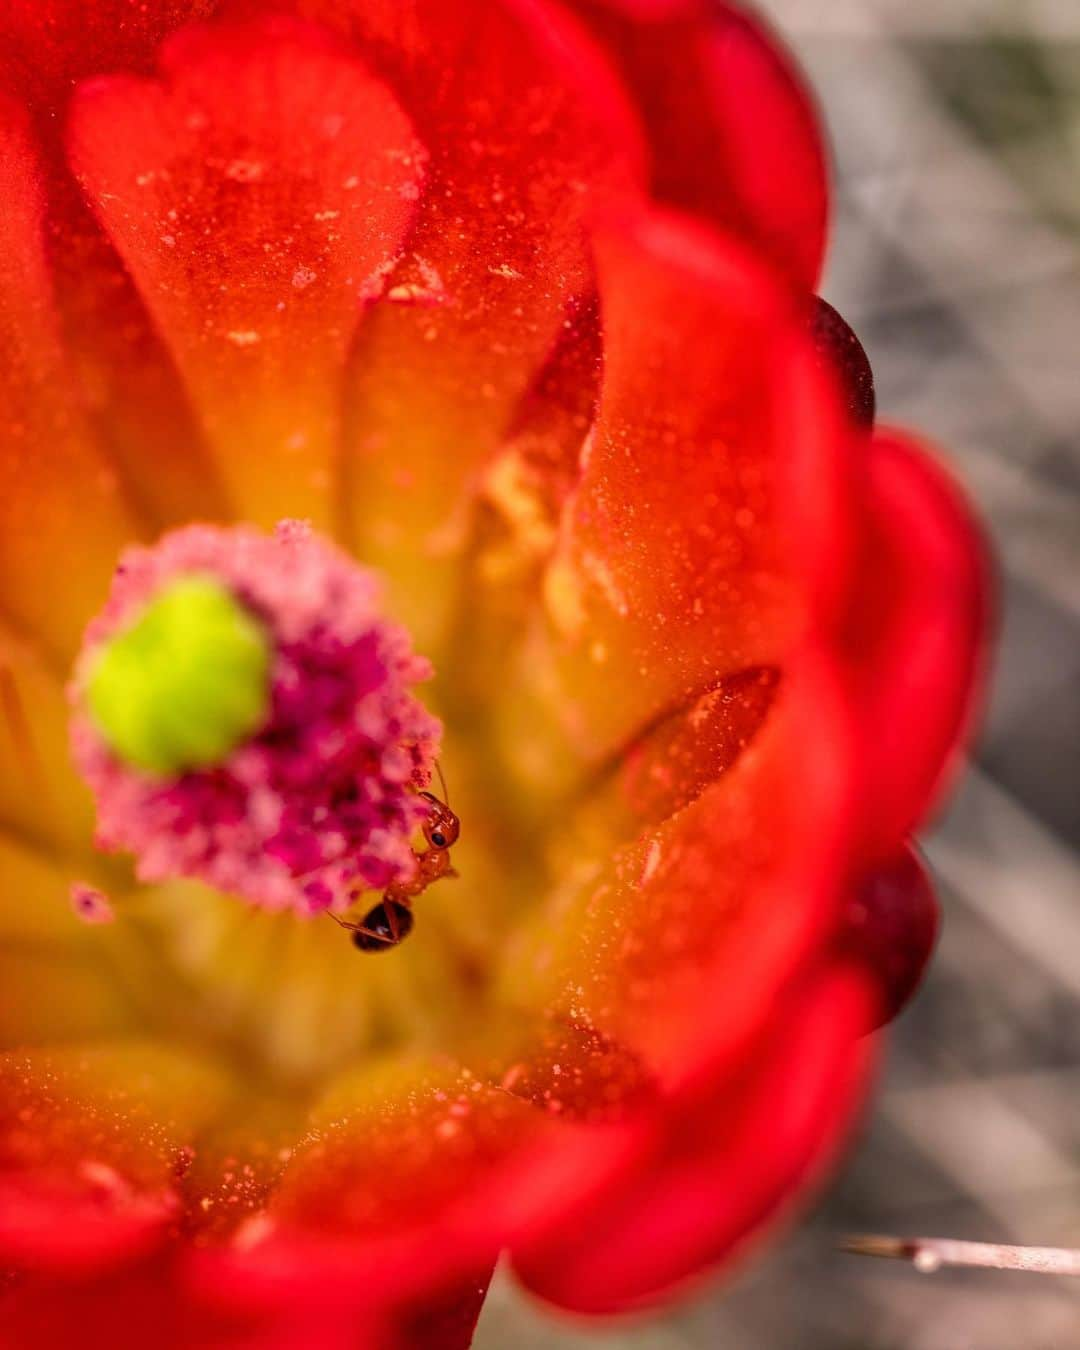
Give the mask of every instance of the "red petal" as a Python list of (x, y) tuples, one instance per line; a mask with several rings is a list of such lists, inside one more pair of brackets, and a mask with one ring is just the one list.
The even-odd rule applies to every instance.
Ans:
[(161, 84), (117, 76), (86, 83), (74, 101), (68, 139), (73, 165), (173, 352), (217, 456), (237, 511), (264, 524), (284, 515), (305, 515), (324, 527), (332, 524), (345, 359), (357, 322), (364, 283), (398, 252), (411, 219), (422, 170), (422, 153), (391, 93), (319, 32), (294, 21), (281, 19), (233, 27), (194, 27), (170, 38), (160, 50)]
[(990, 580), (985, 549), (968, 503), (928, 451), (899, 431), (881, 431), (874, 438), (868, 464), (869, 514), (862, 554), (855, 570), (839, 635), (839, 653), (864, 728), (866, 841), (865, 854), (870, 862), (890, 862), (902, 841), (923, 823), (942, 790), (943, 780), (956, 768), (960, 747), (972, 723), (986, 667)]
[[(609, 753), (659, 712), (688, 703), (726, 674), (782, 662), (803, 622), (801, 593), (826, 555), (838, 554), (845, 536), (817, 538), (838, 515), (835, 482), (845, 463), (846, 433), (835, 398), (818, 371), (800, 317), (774, 279), (736, 245), (674, 217), (652, 213), (605, 232), (597, 243), (605, 329), (605, 375), (599, 418), (546, 589), (549, 611), (567, 647), (562, 685), (580, 705), (573, 740), (588, 732), (592, 753)], [(803, 458), (802, 476), (814, 482), (814, 519), (798, 521), (795, 544), (777, 524), (777, 505), (790, 492), (789, 477)]]
[(660, 201), (707, 215), (725, 227), (753, 238), (805, 289), (815, 288), (824, 255), (828, 205), (825, 153), (814, 102), (792, 61), (762, 21), (717, 0), (677, 0), (655, 5), (632, 0), (574, 0), (574, 5), (606, 42), (643, 113), (653, 154), (653, 191)]
[(858, 1038), (867, 1027), (873, 1001), (865, 982), (847, 970), (822, 976), (779, 1013), (770, 1039), (755, 1050), (753, 1064), (739, 1077), (710, 1082), (672, 1102), (668, 1120), (651, 1149), (639, 1159), (634, 1177), (623, 1177), (606, 1193), (592, 1193), (544, 1234), (514, 1247), (514, 1266), (529, 1288), (563, 1307), (594, 1314), (624, 1311), (654, 1302), (670, 1288), (742, 1247), (817, 1178), (837, 1152), (865, 1089), (871, 1046)]
[(136, 531), (123, 502), (113, 473), (92, 444), (79, 408), (67, 397), (72, 383), (60, 346), (53, 295), (45, 264), (42, 236), (43, 206), (42, 169), (23, 112), (9, 100), (0, 99), (0, 176), (5, 206), (0, 218), (0, 458), (0, 610), (42, 637), (63, 669), (76, 646), (86, 617), (102, 600), (118, 550)]

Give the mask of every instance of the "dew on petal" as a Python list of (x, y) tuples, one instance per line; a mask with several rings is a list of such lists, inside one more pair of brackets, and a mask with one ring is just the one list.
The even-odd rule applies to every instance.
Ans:
[(224, 170), (224, 175), (227, 179), (240, 183), (251, 183), (259, 181), (264, 175), (267, 166), (262, 162), (237, 158), (227, 164)]
[(404, 279), (389, 288), (385, 296), (390, 302), (403, 305), (436, 306), (447, 303), (449, 296), (439, 271), (424, 259), (416, 255), (406, 273)]

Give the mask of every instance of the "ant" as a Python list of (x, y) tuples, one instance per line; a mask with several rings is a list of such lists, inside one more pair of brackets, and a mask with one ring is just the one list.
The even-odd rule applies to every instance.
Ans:
[[(447, 803), (428, 791), (422, 790), (417, 793), (429, 806), (429, 814), (421, 829), (428, 847), (416, 856), (416, 870), (411, 880), (395, 883), (389, 887), (378, 904), (372, 908), (360, 923), (344, 920), (331, 913), (330, 917), (343, 928), (351, 931), (353, 944), (361, 951), (378, 952), (397, 945), (409, 935), (415, 925), (410, 902), (440, 878), (457, 876), (450, 863), (449, 849), (458, 841), (461, 823)], [(440, 765), (435, 763), (444, 796), (449, 797)]]

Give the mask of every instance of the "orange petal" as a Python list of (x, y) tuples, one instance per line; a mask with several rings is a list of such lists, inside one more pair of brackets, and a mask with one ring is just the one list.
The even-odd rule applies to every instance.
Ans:
[[(0, 951), (0, 1051), (11, 1047), (50, 1046), (91, 1038), (122, 1034), (132, 1029), (131, 1010), (108, 970), (102, 967), (99, 954), (88, 950), (84, 943), (82, 952), (70, 950), (67, 944), (37, 948), (30, 944), (14, 944), (7, 940)], [(5, 847), (0, 844), (0, 884), (8, 885), (12, 879)], [(69, 913), (71, 924), (79, 922)], [(32, 894), (23, 898), (32, 903)]]
[(229, 515), (224, 488), (195, 413), (170, 354), (162, 342), (127, 270), (63, 163), (63, 150), (56, 148), (56, 170), (50, 180), (48, 251), (66, 347), (89, 421), (101, 446), (117, 469), (138, 512), (152, 530), (197, 520), (226, 519)]
[[(103, 945), (110, 946), (110, 934), (102, 928), (80, 922), (73, 911), (70, 893), (71, 881), (80, 880), (90, 884), (105, 883), (105, 874), (54, 854), (48, 847), (36, 847), (31, 839), (10, 829), (0, 830), (0, 950), (6, 950), (16, 964), (19, 954), (57, 952), (65, 955), (69, 950), (82, 949), (90, 962)], [(45, 990), (22, 1011), (28, 1019), (38, 1012), (45, 1018), (58, 1015), (77, 1020), (79, 1003), (60, 981), (49, 992), (61, 1007), (51, 1008)], [(10, 994), (0, 988), (0, 1001), (7, 1009), (13, 1002)], [(104, 961), (98, 974), (107, 977)]]
[(224, 513), (223, 499), (173, 364), (161, 344), (127, 272), (91, 214), (81, 191), (68, 174), (62, 143), (66, 107), (73, 89), (88, 76), (124, 70), (149, 71), (158, 42), (183, 23), (208, 16), (217, 0), (149, 0), (133, 8), (128, 0), (98, 0), (89, 6), (74, 0), (11, 0), (0, 15), (0, 63), (9, 88), (18, 91), (34, 115), (49, 168), (47, 248), (71, 363), (90, 421), (150, 524), (162, 525)]
[(361, 1299), (385, 1305), (443, 1289), (491, 1265), (506, 1223), (503, 1213), (510, 1202), (501, 1185), (501, 1167), (534, 1132), (552, 1128), (532, 1106), (447, 1061), (401, 1060), (368, 1066), (341, 1079), (313, 1110), (310, 1130), (293, 1151), (266, 1210), (241, 1226), (229, 1247), (208, 1254), (206, 1275), (225, 1290), (285, 1299), (298, 1294), (330, 1302)]
[(489, 719), (493, 693), (491, 674), (517, 649), (534, 610), (543, 570), (555, 544), (561, 511), (576, 481), (581, 450), (595, 414), (603, 358), (598, 306), (594, 295), (577, 306), (518, 407), (508, 433), (478, 479), (479, 500), (471, 525), (459, 599), (449, 634), (449, 658), (439, 671), (439, 690), (452, 689), (455, 700), (471, 704)]
[(541, 913), (518, 938), (500, 972), (498, 989), (505, 1001), (562, 1014), (629, 1049), (664, 1083), (676, 1081), (695, 1063), (737, 1052), (770, 1014), (779, 989), (830, 934), (836, 920), (851, 833), (856, 753), (849, 716), (830, 675), (807, 656), (784, 681), (764, 724), (726, 773), (662, 825), (648, 829), (611, 857), (599, 850), (578, 857)]
[(103, 600), (118, 550), (136, 533), (133, 518), (121, 499), (115, 475), (93, 446), (80, 410), (70, 397), (71, 381), (59, 341), (53, 296), (44, 258), (42, 228), (44, 206), (41, 163), (33, 145), (25, 114), (9, 100), (0, 98), (0, 180), (4, 185), (5, 208), (0, 219), (0, 596), (0, 608), (17, 623), (41, 636), (63, 669), (74, 650), (86, 618)]
[(68, 742), (67, 724), (69, 711), (60, 680), (38, 649), (0, 624), (0, 828), (14, 829), (19, 835), (73, 857), (90, 853), (93, 828), (93, 812), (89, 792), (72, 767)]
[(339, 459), (343, 371), (367, 280), (397, 255), (412, 217), (422, 175), (422, 151), (392, 94), (321, 32), (290, 20), (274, 19), (248, 25), (188, 28), (160, 48), (161, 82), (111, 76), (84, 84), (73, 103), (68, 137), (72, 164), (178, 362), (238, 512), (264, 525), (284, 515), (306, 516), (323, 529), (334, 524), (334, 479)]
[(535, 1117), (528, 1106), (452, 1065), (427, 1064), (405, 1061), (370, 1067), (339, 1080), (314, 1110), (308, 1135), (295, 1150), (274, 1194), (272, 1214), (275, 1221), (316, 1229), (323, 1235), (388, 1240), (401, 1230), (422, 1227), (465, 1190), (469, 1174), (481, 1175), (501, 1157)]
[(593, 1030), (563, 1017), (522, 1016), (513, 1008), (492, 1006), (476, 1052), (463, 1056), (483, 1081), (559, 1120), (597, 1123), (624, 1120), (629, 1112), (640, 1112), (657, 1103), (657, 1083), (638, 1055)]
[(430, 182), (402, 268), (390, 276), (356, 353), (351, 394), (349, 506), (360, 551), (391, 575), (395, 608), (429, 652), (444, 630), (456, 573), (445, 561), (462, 547), (476, 476), (508, 427), (516, 402), (557, 337), (573, 296), (591, 287), (583, 220), (597, 205), (642, 180), (642, 149), (635, 119), (601, 53), (573, 20), (556, 7), (511, 0), (447, 5), (444, 0), (302, 0), (303, 12), (346, 28), (394, 87), (432, 154)]
[(555, 844), (557, 854), (565, 854), (571, 867), (573, 854), (614, 847), (639, 835), (643, 829), (657, 826), (687, 806), (734, 765), (756, 737), (775, 699), (779, 676), (773, 668), (765, 667), (726, 677), (688, 705), (662, 715), (586, 785), (581, 808), (566, 819), (566, 836)]

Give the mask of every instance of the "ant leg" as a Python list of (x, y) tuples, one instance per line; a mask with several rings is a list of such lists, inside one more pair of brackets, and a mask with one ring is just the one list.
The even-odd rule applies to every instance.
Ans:
[(403, 901), (390, 898), (389, 891), (383, 898), (380, 904), (387, 921), (387, 925), (390, 931), (392, 945), (396, 945), (401, 940), (401, 930), (399, 924), (396, 906), (400, 904), (407, 909), (411, 907)]
[(355, 922), (343, 919), (330, 911), (325, 912), (340, 927), (354, 934), (358, 934), (371, 939), (382, 945), (395, 947), (402, 938), (402, 934), (392, 902), (388, 906), (383, 901), (376, 908), (382, 907), (385, 915), (389, 932), (389, 938), (385, 929), (381, 931), (369, 927), (363, 922)]
[(328, 917), (332, 918), (340, 927), (351, 932), (361, 932), (366, 935), (371, 936), (370, 930), (366, 929), (363, 924), (345, 920), (330, 911), (325, 911)]

